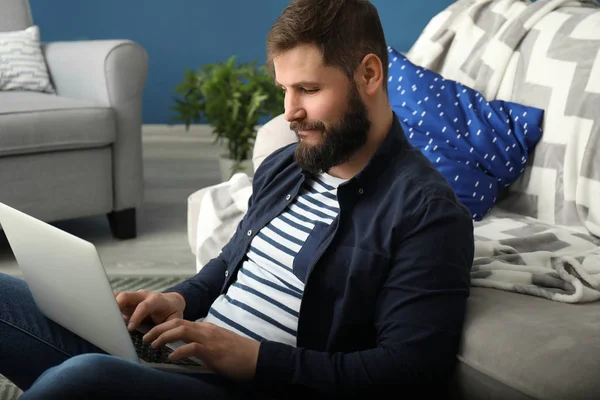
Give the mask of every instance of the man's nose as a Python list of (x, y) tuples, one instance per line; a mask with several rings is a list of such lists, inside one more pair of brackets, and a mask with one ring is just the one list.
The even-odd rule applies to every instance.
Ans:
[(284, 117), (288, 122), (292, 122), (292, 121), (304, 119), (305, 115), (305, 111), (293, 98), (293, 96), (286, 95), (285, 104), (285, 108)]

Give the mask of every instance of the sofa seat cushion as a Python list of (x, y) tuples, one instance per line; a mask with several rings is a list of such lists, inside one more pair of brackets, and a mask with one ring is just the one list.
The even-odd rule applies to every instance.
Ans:
[(107, 107), (99, 106), (93, 102), (57, 96), (49, 94), (32, 92), (0, 92), (0, 156), (23, 154), (61, 150), (100, 147), (113, 143), (116, 137), (116, 126), (115, 117), (112, 109)]
[[(521, 393), (537, 399), (569, 399), (600, 398), (600, 386), (598, 360), (600, 356), (600, 303), (568, 304), (528, 295), (487, 288), (473, 288), (470, 295), (459, 359), (463, 363), (499, 383), (512, 388)], [(461, 377), (464, 383), (467, 377)]]

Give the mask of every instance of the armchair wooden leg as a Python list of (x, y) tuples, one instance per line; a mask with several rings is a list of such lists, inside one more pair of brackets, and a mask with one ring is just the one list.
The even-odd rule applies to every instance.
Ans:
[(110, 212), (107, 215), (109, 223), (113, 236), (118, 239), (129, 239), (137, 237), (136, 228), (136, 211), (134, 207), (130, 209)]

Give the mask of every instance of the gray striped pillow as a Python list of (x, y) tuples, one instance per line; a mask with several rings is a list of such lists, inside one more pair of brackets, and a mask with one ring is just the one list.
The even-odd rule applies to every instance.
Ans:
[(54, 94), (55, 90), (50, 80), (48, 69), (41, 48), (40, 41), (39, 26), (32, 26), (24, 30), (8, 32), (0, 32), (0, 91), (33, 91)]

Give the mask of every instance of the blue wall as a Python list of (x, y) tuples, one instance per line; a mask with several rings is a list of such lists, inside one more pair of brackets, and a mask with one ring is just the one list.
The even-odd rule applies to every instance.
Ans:
[[(75, 0), (30, 0), (34, 21), (40, 28), (43, 41), (131, 38), (145, 48), (149, 55), (149, 72), (144, 95), (143, 123), (172, 123), (168, 107), (173, 104), (173, 88), (182, 80), (185, 67), (196, 68), (203, 64), (221, 62), (236, 53), (240, 61), (251, 61), (257, 58), (261, 63), (265, 58), (265, 38), (270, 27), (288, 2), (287, 0), (103, 0), (99, 1)], [(389, 44), (401, 51), (407, 51), (431, 18), (451, 4), (454, 0), (371, 0), (378, 9)]]

